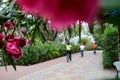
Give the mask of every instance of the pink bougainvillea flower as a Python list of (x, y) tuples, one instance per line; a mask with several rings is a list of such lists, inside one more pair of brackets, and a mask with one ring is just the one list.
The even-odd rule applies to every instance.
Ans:
[(49, 19), (50, 21), (51, 19), (51, 24), (52, 28), (56, 30), (60, 30), (68, 27), (73, 23), (74, 23), (78, 20), (83, 21), (90, 23), (92, 21), (96, 14), (96, 10), (98, 9), (98, 0), (17, 0), (17, 4), (21, 6), (20, 7), (27, 13), (30, 13), (34, 15), (42, 16)]
[(26, 42), (26, 40), (20, 36), (15, 36), (14, 38), (8, 39), (8, 42), (16, 44), (18, 47), (22, 47), (25, 46)]
[(10, 38), (10, 40), (9, 38), (7, 42), (13, 43), (16, 44), (16, 40), (15, 42), (14, 38)]
[(9, 30), (13, 29), (14, 26), (12, 22), (8, 20), (9, 21), (7, 21), (2, 25), (5, 27)]
[(29, 45), (31, 43), (31, 39), (27, 38), (26, 41), (26, 45)]
[(22, 27), (21, 30), (22, 33), (25, 34), (27, 33), (25, 32), (27, 32), (25, 27)]
[(22, 49), (15, 44), (13, 43), (7, 42), (6, 47), (7, 54), (11, 56), (11, 58), (15, 59), (19, 59), (23, 56), (23, 52)]
[(26, 42), (26, 40), (20, 36), (16, 36), (13, 38), (17, 46), (18, 45), (20, 47), (21, 47), (25, 46)]
[(1, 32), (0, 35), (0, 42), (3, 40), (4, 36)]

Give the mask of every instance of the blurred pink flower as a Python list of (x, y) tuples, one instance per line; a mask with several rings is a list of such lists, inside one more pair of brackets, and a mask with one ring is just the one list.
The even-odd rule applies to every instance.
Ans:
[(17, 59), (17, 60), (21, 58), (23, 56), (23, 52), (22, 49), (15, 44), (10, 42), (7, 42), (6, 47), (7, 54), (11, 56), (12, 59)]
[(8, 42), (16, 44), (18, 47), (22, 47), (25, 46), (26, 42), (26, 40), (20, 36), (15, 36), (14, 38), (8, 39)]
[(5, 27), (9, 30), (13, 29), (14, 26), (12, 22), (8, 20), (9, 21), (7, 21), (2, 25)]
[(7, 42), (13, 43), (16, 44), (16, 40), (15, 42), (14, 38), (10, 38), (10, 40), (9, 38)]
[(26, 41), (26, 45), (29, 45), (31, 43), (31, 39), (27, 38)]
[(52, 28), (56, 30), (60, 30), (64, 29), (68, 27), (72, 24), (76, 22), (77, 20), (84, 21), (88, 22), (88, 23), (92, 22), (93, 18), (96, 16), (96, 12), (98, 8), (98, 0), (17, 0), (17, 4), (19, 4), (22, 9), (28, 13), (32, 13), (33, 15), (44, 16), (44, 17), (49, 19), (50, 21), (51, 19), (51, 24)]
[(25, 32), (27, 32), (25, 27), (22, 27), (21, 30), (22, 33), (25, 34), (27, 33)]
[(15, 36), (13, 39), (17, 46), (21, 47), (25, 46), (26, 42), (26, 40), (20, 36)]
[(1, 32), (0, 35), (0, 42), (3, 40), (4, 36)]

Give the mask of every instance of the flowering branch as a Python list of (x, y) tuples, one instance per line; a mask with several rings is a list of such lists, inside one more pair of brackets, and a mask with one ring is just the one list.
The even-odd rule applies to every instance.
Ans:
[[(4, 30), (0, 32), (0, 48), (2, 52), (3, 56), (2, 59), (3, 57), (4, 64), (7, 71), (7, 67), (5, 66), (7, 66), (6, 61), (7, 63), (6, 58), (6, 57), (9, 58), (10, 62), (15, 70), (16, 70), (16, 60), (19, 60), (23, 55), (23, 50), (22, 49), (24, 46), (30, 43), (30, 39), (26, 39), (20, 35), (18, 34), (16, 34), (18, 30), (17, 30), (16, 26), (17, 28), (16, 23), (16, 21), (12, 20), (10, 20), (6, 21), (3, 25), (3, 28)], [(22, 28), (21, 31), (23, 34), (26, 34), (26, 28)], [(29, 40), (29, 43), (28, 42)]]

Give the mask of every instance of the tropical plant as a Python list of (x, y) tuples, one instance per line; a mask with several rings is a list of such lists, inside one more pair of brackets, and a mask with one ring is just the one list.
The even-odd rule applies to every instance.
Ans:
[(103, 44), (102, 42), (103, 47), (102, 45), (103, 49), (103, 66), (106, 67), (112, 67), (113, 66), (113, 62), (116, 61), (117, 57), (118, 58), (117, 50), (118, 52), (118, 39), (117, 34), (118, 36), (117, 28), (115, 27), (107, 27), (103, 35), (102, 40)]

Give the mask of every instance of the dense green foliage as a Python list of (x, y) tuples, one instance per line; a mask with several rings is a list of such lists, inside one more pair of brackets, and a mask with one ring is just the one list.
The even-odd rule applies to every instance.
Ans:
[[(36, 45), (32, 45), (24, 47), (24, 55), (21, 59), (16, 61), (16, 64), (19, 65), (30, 65), (45, 61), (59, 57), (67, 55), (66, 54), (66, 45), (64, 44), (60, 44), (62, 43), (58, 41), (56, 42), (48, 42), (44, 43), (44, 44), (38, 41), (37, 41)], [(79, 46), (75, 45), (72, 44), (72, 53), (78, 52)], [(7, 64), (9, 65), (10, 64), (10, 60), (6, 58), (7, 61), (5, 62), (9, 62)]]
[[(102, 43), (101, 45), (102, 41), (102, 38), (101, 38), (104, 31), (104, 29), (103, 29), (101, 24), (100, 23), (96, 21), (94, 24), (94, 25), (93, 29), (94, 28), (93, 32), (93, 36), (95, 40), (96, 44), (97, 42), (98, 47), (101, 47)], [(105, 26), (104, 27), (105, 29)]]
[(47, 42), (43, 44), (44, 43), (37, 42), (36, 45), (32, 45), (25, 48), (24, 47), (24, 52), (25, 52), (23, 57), (18, 61), (17, 60), (17, 64), (22, 65), (29, 65), (34, 64), (40, 62), (46, 61), (57, 57), (65, 55), (65, 49), (66, 49), (64, 44), (62, 44), (58, 42)]
[(113, 63), (117, 58), (118, 56), (117, 52), (118, 46), (118, 35), (117, 28), (115, 27), (107, 27), (105, 31), (104, 32), (102, 39), (103, 45), (103, 66), (106, 67), (112, 67)]

